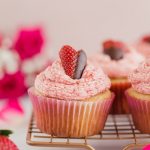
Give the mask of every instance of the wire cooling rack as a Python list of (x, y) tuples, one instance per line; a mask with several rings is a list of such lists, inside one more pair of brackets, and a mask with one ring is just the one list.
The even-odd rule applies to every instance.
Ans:
[(51, 135), (46, 134), (41, 132), (36, 126), (35, 119), (34, 121), (34, 116), (32, 115), (29, 125), (28, 131), (27, 134), (27, 139), (26, 137), (27, 144), (34, 146), (53, 147), (65, 147), (80, 148), (84, 148), (88, 150), (95, 150), (92, 146), (88, 144), (88, 141), (91, 140), (128, 140), (132, 141), (122, 150), (130, 150), (136, 148), (140, 148), (149, 143), (145, 143), (141, 142), (141, 139), (150, 139), (150, 134), (143, 134), (135, 128), (134, 123), (133, 125), (132, 119), (130, 115), (109, 115), (109, 116), (105, 125), (104, 130), (100, 133), (96, 135), (83, 138), (66, 138), (58, 137)]

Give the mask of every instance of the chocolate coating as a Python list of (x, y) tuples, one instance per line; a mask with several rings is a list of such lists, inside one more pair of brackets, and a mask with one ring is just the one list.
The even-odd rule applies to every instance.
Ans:
[(79, 79), (83, 76), (82, 75), (87, 63), (87, 58), (86, 53), (82, 50), (81, 50), (77, 53), (79, 53), (78, 56), (77, 63), (74, 75), (74, 79)]
[(119, 48), (112, 47), (108, 49), (104, 49), (104, 54), (106, 54), (110, 56), (111, 58), (111, 59), (115, 60), (119, 60), (123, 58), (124, 54), (124, 51), (123, 50)]

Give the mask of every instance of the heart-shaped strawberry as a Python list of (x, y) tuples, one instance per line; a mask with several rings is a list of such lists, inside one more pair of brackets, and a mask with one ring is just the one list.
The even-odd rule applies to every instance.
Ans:
[(125, 51), (127, 51), (127, 49), (126, 45), (122, 42), (118, 41), (108, 40), (109, 41), (105, 41), (103, 44), (104, 52), (103, 50), (104, 54), (110, 55), (108, 56), (112, 57), (110, 58), (114, 60), (119, 60), (123, 58), (124, 56)]
[(63, 67), (65, 71), (65, 73), (73, 79), (80, 79), (87, 63), (87, 58), (85, 52), (83, 50), (77, 51), (70, 46), (68, 45), (66, 45), (62, 47), (59, 53), (59, 54), (61, 61)]

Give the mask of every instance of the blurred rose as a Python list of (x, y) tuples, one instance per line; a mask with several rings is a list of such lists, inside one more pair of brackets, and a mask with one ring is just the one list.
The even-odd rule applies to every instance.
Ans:
[(2, 34), (0, 34), (0, 46), (2, 46), (3, 38)]
[(148, 145), (144, 147), (143, 150), (150, 150), (150, 145)]
[(5, 74), (3, 78), (1, 79), (0, 80), (0, 98), (16, 98), (24, 94), (26, 90), (26, 89), (24, 81), (24, 75), (19, 71), (13, 74)]
[(37, 54), (41, 52), (44, 42), (44, 37), (42, 33), (42, 30), (40, 28), (36, 28), (34, 29), (22, 29), (19, 33), (17, 38), (14, 44), (13, 48), (17, 51), (19, 55), (22, 60), (30, 58)]
[(7, 48), (1, 47), (0, 50), (0, 79), (3, 78), (4, 74), (5, 76), (5, 73), (9, 74), (13, 74), (18, 71), (19, 67), (19, 58), (17, 54), (17, 52), (16, 54), (13, 50), (13, 52)]

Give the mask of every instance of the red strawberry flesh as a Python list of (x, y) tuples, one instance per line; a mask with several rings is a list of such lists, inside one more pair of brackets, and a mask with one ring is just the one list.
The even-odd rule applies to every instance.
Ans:
[(145, 42), (150, 43), (150, 36), (147, 36), (143, 37), (142, 41)]
[(59, 53), (60, 58), (62, 63), (62, 65), (64, 69), (66, 74), (72, 78), (74, 78), (74, 74), (77, 63), (78, 52), (70, 46), (68, 45), (66, 45), (62, 47)]
[(15, 144), (8, 138), (8, 135), (12, 133), (10, 130), (0, 130), (0, 150), (19, 150)]

